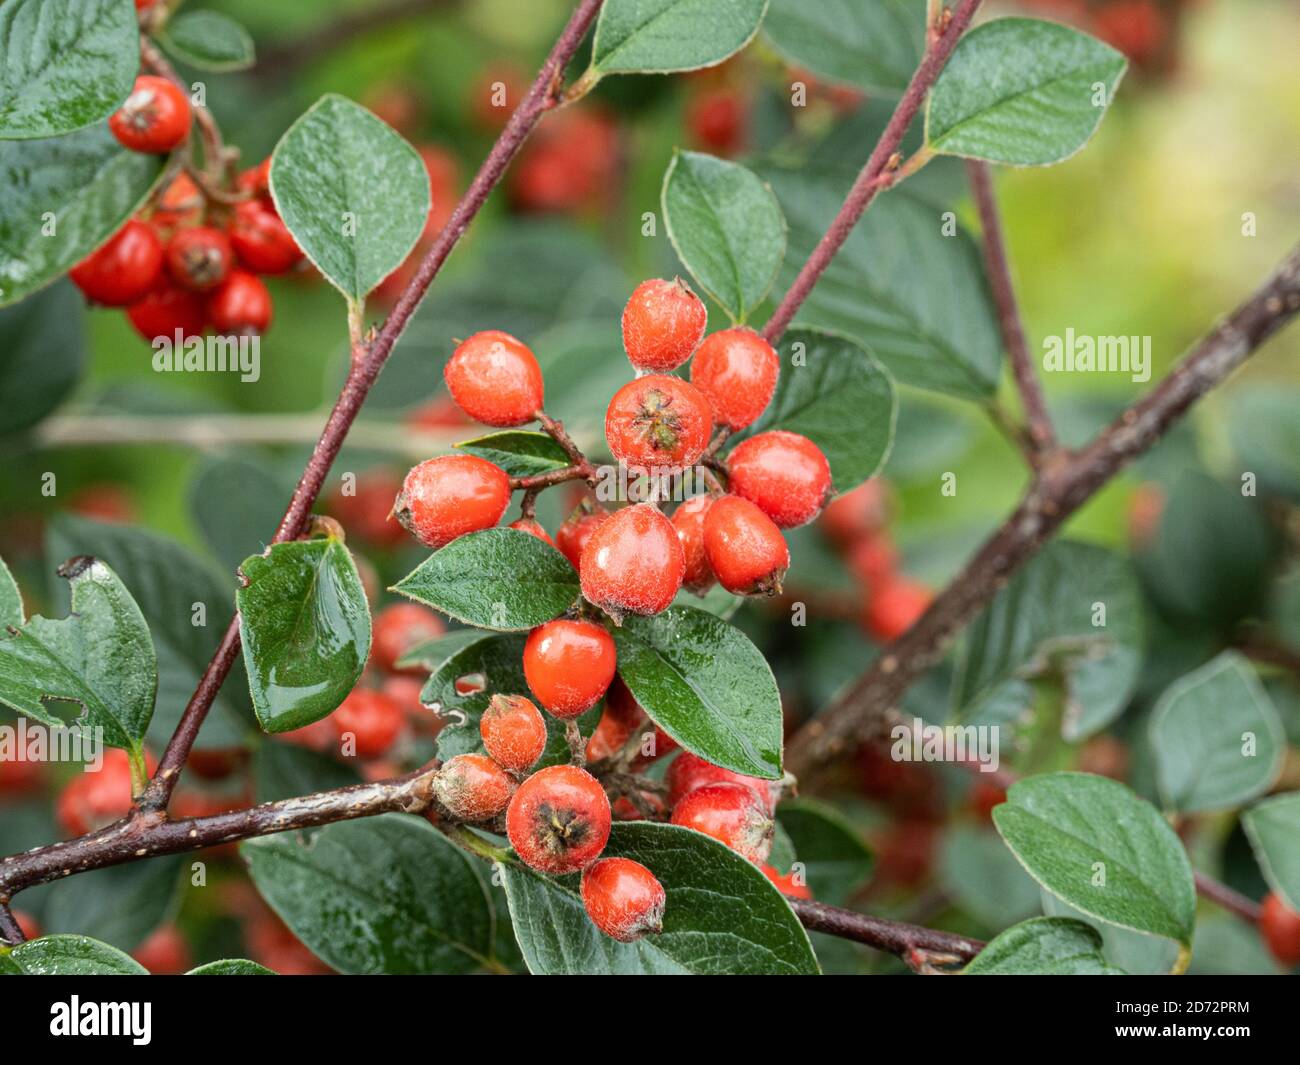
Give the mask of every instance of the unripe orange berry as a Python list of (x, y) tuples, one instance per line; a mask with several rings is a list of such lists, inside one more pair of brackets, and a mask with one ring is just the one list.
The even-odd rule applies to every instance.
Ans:
[(485, 424), (498, 427), (515, 427), (531, 422), (543, 405), (544, 388), (542, 372), (535, 356), (529, 347), (508, 333), (492, 330), (475, 334), (459, 344), (444, 369), (444, 379), (455, 402), (470, 417)]
[[(427, 608), (415, 603), (395, 603), (384, 608), (375, 615), (372, 625), (371, 661), (377, 668), (386, 672), (397, 671), (397, 663), (400, 658), (417, 645), (445, 634), (447, 628), (440, 618)], [(422, 674), (428, 671), (418, 668), (404, 670), (413, 674)]]
[(446, 455), (427, 460), (409, 470), (394, 505), (394, 513), (403, 526), (425, 545), (437, 549), (464, 534), (496, 526), (509, 504), (511, 490), (508, 475), (498, 466), (472, 455)]
[(449, 759), (434, 777), (433, 790), (438, 801), (456, 819), (473, 823), (492, 819), (506, 809), (515, 790), (515, 783), (502, 767), (486, 755), (476, 754), (461, 754)]
[(688, 500), (679, 506), (672, 515), (671, 522), (676, 532), (683, 551), (685, 563), (683, 587), (697, 594), (702, 594), (715, 584), (715, 576), (709, 564), (704, 538), (704, 520), (713, 501), (712, 496), (702, 495)]
[(888, 580), (868, 596), (864, 616), (864, 623), (870, 635), (879, 642), (886, 643), (891, 642), (906, 633), (925, 612), (933, 598), (933, 594), (927, 586), (897, 574), (892, 580)]
[(784, 575), (790, 564), (789, 549), (779, 529), (759, 508), (749, 501), (729, 494), (714, 501), (704, 519), (704, 540), (709, 563), (719, 583), (731, 593), (741, 595), (771, 595), (779, 593)]
[(707, 326), (707, 311), (703, 301), (678, 277), (673, 281), (654, 279), (643, 282), (633, 292), (623, 312), (622, 323), (624, 347), (630, 361), (637, 370), (667, 373), (684, 364), (700, 344)]
[(1279, 962), (1288, 967), (1300, 965), (1300, 914), (1290, 909), (1282, 898), (1276, 893), (1269, 893), (1263, 901), (1259, 921), (1261, 935), (1270, 951)]
[(651, 871), (641, 864), (626, 858), (606, 858), (592, 863), (582, 874), (580, 889), (584, 906), (590, 919), (603, 933), (620, 942), (632, 942), (647, 934), (656, 934), (661, 931), (666, 902), (666, 891)]
[(575, 718), (596, 704), (604, 695), (615, 675), (617, 655), (613, 639), (603, 627), (590, 621), (557, 619), (534, 629), (526, 641), (523, 656), (524, 673), (530, 689), (544, 708), (553, 715), (564, 720)]
[(653, 374), (638, 378), (624, 386), (614, 395), (607, 410), (605, 426), (607, 442), (615, 459), (630, 467), (670, 472), (694, 464), (706, 449), (712, 424), (709, 403), (696, 388), (677, 377)]
[(691, 382), (708, 399), (714, 422), (738, 430), (748, 427), (760, 417), (772, 399), (780, 370), (780, 358), (771, 345), (758, 334), (748, 328), (734, 328), (715, 333), (705, 339), (695, 356), (691, 369)]
[(764, 863), (770, 851), (774, 830), (774, 822), (761, 801), (748, 788), (732, 783), (716, 783), (702, 786), (690, 792), (674, 808), (671, 820), (672, 824), (694, 829), (712, 837), (756, 864)]
[(507, 811), (507, 832), (510, 842), (522, 860), (531, 867), (553, 875), (562, 875), (582, 870), (599, 856), (608, 841), (612, 819), (609, 801), (599, 782), (585, 770), (569, 765), (558, 765), (541, 770), (529, 777), (516, 791)]
[(685, 571), (685, 561), (680, 542), (672, 524), (651, 503), (625, 507), (609, 517), (591, 536), (583, 552), (579, 569), (583, 595), (618, 622), (627, 613), (654, 615), (667, 608), (681, 586)]
[(805, 525), (815, 519), (829, 499), (832, 491), (831, 470), (826, 457), (813, 441), (797, 433), (778, 430), (758, 434), (738, 445), (727, 458), (731, 492), (754, 503), (780, 528), (791, 528)]
[(495, 694), (491, 699), (480, 720), (480, 733), (486, 750), (493, 760), (506, 769), (521, 772), (530, 769), (542, 755), (547, 741), (547, 728), (542, 714), (532, 702), (524, 696)]

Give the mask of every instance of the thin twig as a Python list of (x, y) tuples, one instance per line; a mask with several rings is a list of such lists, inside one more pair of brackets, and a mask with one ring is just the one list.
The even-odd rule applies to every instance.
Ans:
[(1260, 905), (1232, 888), (1197, 870), (1194, 875), (1197, 891), (1202, 897), (1214, 902), (1252, 925), (1258, 922), (1261, 910)]
[(0, 941), (14, 947), (24, 942), (26, 937), (16, 919), (7, 902), (0, 901)]
[(979, 940), (915, 925), (883, 919), (814, 901), (787, 897), (789, 903), (805, 928), (858, 942), (899, 957), (919, 971), (932, 971), (935, 962), (950, 964), (972, 960), (986, 945)]

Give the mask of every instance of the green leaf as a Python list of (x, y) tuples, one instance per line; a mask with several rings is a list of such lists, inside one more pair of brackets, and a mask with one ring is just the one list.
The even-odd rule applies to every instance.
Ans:
[(478, 629), (457, 629), (414, 645), (401, 656), (395, 664), (399, 669), (420, 668), (433, 672), (456, 653), (473, 644), (492, 637), (491, 633)]
[(299, 938), (321, 959), (345, 974), (463, 974), (479, 968), (491, 952), (494, 916), (488, 890), (470, 859), (422, 819), (392, 814), (359, 821), (333, 824), (307, 835), (281, 835), (246, 841), (240, 847), (259, 892)]
[(180, 59), (199, 69), (213, 71), (234, 71), (246, 69), (255, 63), (254, 42), (244, 27), (233, 19), (216, 11), (202, 10), (178, 14), (169, 20), (160, 36), (161, 43)]
[(627, 857), (648, 867), (665, 887), (666, 905), (662, 932), (626, 945), (606, 936), (587, 918), (574, 877), (554, 881), (512, 860), (501, 867), (514, 928), (529, 971), (535, 974), (629, 975), (642, 974), (813, 975), (819, 971), (807, 936), (788, 904), (758, 868), (714, 840), (691, 830), (653, 823), (615, 823), (605, 856)]
[[(72, 976), (125, 975), (148, 975), (147, 970), (128, 955), (109, 945), (82, 935), (50, 935), (21, 944), (8, 953), (7, 960), (14, 965), (19, 973), (26, 975)], [(5, 957), (0, 951), (0, 961)]]
[(558, 550), (527, 532), (506, 528), (493, 528), (462, 536), (437, 551), (392, 589), (470, 625), (498, 631), (527, 631), (560, 615), (576, 601), (580, 593), (577, 571)]
[(926, 3), (922, 0), (874, 0), (868, 4), (857, 0), (773, 0), (764, 25), (764, 35), (788, 61), (815, 74), (875, 92), (902, 92), (919, 64), (924, 44)]
[(42, 928), (51, 933), (75, 933), (92, 928), (99, 939), (121, 950), (133, 951), (162, 923), (175, 912), (182, 884), (181, 871), (187, 860), (181, 856), (169, 856), (89, 871), (54, 883), (41, 915)]
[(327, 93), (286, 132), (274, 151), (270, 180), (272, 195), (282, 218), (309, 259), (349, 300), (360, 301), (403, 262), (421, 235), (431, 207), (430, 178), (418, 154), (401, 136), (364, 108), (340, 96)]
[(725, 309), (734, 324), (745, 322), (770, 291), (786, 249), (786, 223), (771, 188), (745, 167), (703, 153), (676, 152), (663, 178), (662, 205), (667, 233), (677, 254), (699, 286)]
[(1096, 39), (1059, 23), (1023, 18), (1003, 18), (982, 24), (963, 36), (929, 95), (926, 116), (926, 141), (935, 151), (1014, 165), (1042, 165), (1060, 162), (1083, 148), (1097, 127), (1128, 64), (1121, 53)]
[(1239, 470), (1255, 472), (1262, 486), (1293, 500), (1300, 499), (1300, 422), (1293, 415), (1300, 400), (1300, 390), (1284, 381), (1271, 381), (1266, 384), (1241, 385), (1223, 397), (1227, 413), (1227, 426)]
[(939, 856), (937, 874), (939, 885), (955, 905), (986, 927), (993, 930), (1005, 928), (1040, 912), (1040, 889), (1016, 859), (1000, 837), (983, 826), (956, 824), (945, 833)]
[(1300, 793), (1291, 793), (1270, 798), (1257, 804), (1243, 814), (1242, 823), (1264, 875), (1271, 888), (1281, 896), (1292, 910), (1300, 912), (1300, 843)]
[(70, 283), (60, 283), (33, 295), (16, 306), (0, 309), (0, 394), (7, 398), (0, 412), (0, 437), (32, 427), (53, 411), (75, 387), (84, 369), (87, 358), (84, 303)]
[(189, 505), (193, 522), (204, 542), (224, 569), (233, 574), (244, 558), (263, 549), (276, 530), (284, 512), (284, 501), (292, 491), (292, 485), (285, 486), (267, 469), (267, 464), (244, 457), (224, 455), (204, 463), (196, 474), (189, 490)]
[(1140, 593), (1129, 563), (1119, 555), (1094, 545), (1061, 540), (1048, 545), (1017, 573), (970, 628), (960, 656), (953, 703), (956, 720), (977, 721), (996, 705), (1004, 721), (1018, 716), (1029, 698), (1024, 680), (1060, 672), (1065, 676), (1067, 702), (1061, 731), (1068, 740), (1080, 739), (1104, 727), (1122, 711), (1138, 680), (1144, 629)]
[(1149, 935), (1165, 936), (1190, 948), (1194, 926), (1196, 899), (1191, 866), (1179, 838), (1157, 810), (1119, 782), (1082, 773), (1062, 772), (1027, 778), (1011, 786), (1007, 802), (993, 809), (995, 825), (1019, 860), (1040, 885), (1089, 916)]
[(771, 404), (749, 434), (780, 429), (802, 434), (818, 445), (830, 463), (834, 489), (844, 493), (881, 471), (890, 451), (897, 419), (898, 399), (893, 381), (866, 347), (852, 338), (822, 330), (799, 328), (788, 330), (780, 342), (781, 372)]
[(10, 0), (0, 6), (0, 139), (29, 139), (59, 136), (103, 120), (116, 111), (133, 89), (140, 62), (139, 35), (136, 12), (132, 0)]
[[(986, 285), (979, 249), (966, 231), (957, 227), (945, 236), (941, 209), (909, 193), (906, 185), (877, 200), (851, 233), (799, 311), (796, 323), (839, 331), (864, 343), (900, 383), (968, 398), (985, 399), (996, 390), (1003, 347)], [(800, 266), (815, 249), (844, 201), (844, 175), (766, 165), (758, 171), (774, 188), (789, 225), (789, 252), (780, 273), (779, 287), (787, 288), (795, 281)]]
[(606, 0), (596, 27), (590, 72), (584, 79), (619, 73), (666, 73), (690, 70), (716, 65), (744, 47), (757, 34), (769, 0), (732, 0), (722, 5), (713, 0)]
[(205, 964), (189, 971), (184, 975), (213, 976), (255, 976), (278, 975), (272, 970), (249, 960), (243, 959), (224, 959)]
[(354, 768), (324, 754), (289, 742), (263, 742), (253, 756), (254, 794), (258, 803), (274, 802), (361, 783), (362, 779)]
[(1156, 777), (1165, 806), (1183, 813), (1231, 809), (1265, 793), (1280, 773), (1286, 748), (1285, 734), (1271, 701), (1245, 658), (1234, 652), (1226, 652), (1199, 669), (1181, 678), (1166, 690), (1152, 711), (1149, 728), (1156, 761)]
[(640, 705), (680, 745), (712, 763), (747, 775), (776, 780), (782, 776), (783, 720), (779, 693), (771, 670), (761, 652), (740, 631), (715, 616), (693, 608), (674, 606), (653, 617), (629, 617), (614, 633), (618, 654), (618, 672)]
[(86, 555), (70, 560), (60, 572), (70, 581), (72, 613), (61, 621), (34, 616), (10, 638), (0, 640), (0, 702), (46, 725), (58, 728), (64, 720), (47, 706), (47, 700), (72, 702), (82, 707), (78, 720), (82, 728), (102, 728), (105, 742), (133, 753), (140, 750), (153, 710), (158, 681), (157, 659), (145, 619), (133, 598), (109, 566)]
[(105, 123), (52, 139), (24, 143), (0, 142), (0, 222), (0, 306), (14, 303), (46, 285), (69, 270), (118, 231), (149, 194), (164, 168), (165, 157), (127, 151), (118, 143)]
[(454, 445), (459, 449), (482, 458), (500, 467), (511, 477), (526, 477), (555, 471), (570, 466), (569, 457), (555, 440), (545, 433), (506, 429)]
[(319, 721), (338, 707), (359, 679), (369, 655), (371, 636), (369, 610), (359, 574), (347, 548), (339, 540), (329, 537), (273, 545), (264, 554), (248, 557), (240, 568), (247, 584), (235, 593), (245, 662), (248, 671), (254, 708), (263, 730), (273, 733), (288, 731)]
[(20, 627), (25, 621), (25, 614), (20, 589), (3, 559), (0, 557), (0, 635), (7, 626)]
[(870, 849), (846, 819), (831, 807), (809, 800), (801, 799), (782, 803), (778, 810), (778, 823), (784, 830), (793, 848), (795, 859), (803, 864), (808, 886), (817, 900), (834, 905), (843, 905), (871, 874), (874, 866), (874, 857)]
[(962, 972), (966, 975), (1125, 975), (1106, 962), (1101, 952), (1103, 938), (1088, 924), (1067, 918), (1039, 917), (1014, 926), (997, 936)]

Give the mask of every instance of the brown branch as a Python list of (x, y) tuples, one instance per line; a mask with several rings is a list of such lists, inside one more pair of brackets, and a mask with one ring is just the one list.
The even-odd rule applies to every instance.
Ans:
[(1276, 641), (1261, 633), (1250, 633), (1240, 639), (1235, 645), (1239, 651), (1252, 661), (1287, 671), (1300, 679), (1300, 651)]
[(1196, 870), (1194, 877), (1196, 888), (1199, 894), (1254, 926), (1259, 920), (1261, 909), (1259, 904), (1228, 886)]
[(794, 737), (787, 750), (786, 767), (803, 778), (859, 742), (880, 734), (889, 712), (912, 682), (942, 657), (958, 633), (1010, 578), (1074, 512), (1131, 460), (1151, 447), (1196, 400), (1222, 381), (1300, 310), (1300, 250), (1298, 246), (1251, 297), (1203, 339), (1154, 390), (1119, 416), (1086, 447), (1045, 465), (1039, 478), (1007, 521), (990, 537), (911, 629), (883, 650), (872, 666)]
[(916, 971), (935, 972), (939, 966), (971, 961), (986, 945), (981, 941), (916, 925), (887, 920), (809, 900), (786, 897), (803, 926), (807, 929), (851, 940), (900, 957)]
[(1029, 352), (1013, 284), (989, 164), (979, 160), (967, 160), (967, 169), (975, 203), (980, 217), (986, 273), (998, 313), (1000, 329), (1027, 420), (1029, 438), (1037, 453), (1056, 448), (1056, 436), (1039, 377)]
[(18, 945), (24, 942), (26, 938), (12, 911), (6, 902), (0, 902), (0, 944)]

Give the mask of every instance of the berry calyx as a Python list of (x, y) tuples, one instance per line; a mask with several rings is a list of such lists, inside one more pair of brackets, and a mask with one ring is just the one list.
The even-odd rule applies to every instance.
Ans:
[(630, 361), (637, 370), (667, 373), (684, 364), (700, 344), (707, 326), (707, 310), (703, 301), (678, 277), (673, 281), (653, 279), (644, 282), (635, 289), (625, 307), (622, 318), (622, 328), (624, 347)]
[(603, 850), (609, 838), (612, 817), (609, 801), (599, 782), (583, 769), (568, 765), (558, 765), (541, 770), (527, 779), (516, 791), (507, 811), (507, 835), (518, 856), (532, 868), (555, 875), (577, 872), (595, 860)]
[(603, 627), (590, 621), (557, 619), (534, 629), (527, 639), (523, 654), (523, 668), (528, 685), (543, 707), (554, 716), (566, 720), (575, 718), (596, 704), (604, 695), (615, 675), (617, 655), (613, 639)]
[(869, 634), (880, 643), (891, 642), (906, 633), (925, 612), (933, 598), (933, 594), (927, 586), (900, 575), (896, 575), (871, 592), (867, 599), (863, 622)]
[(542, 525), (534, 518), (522, 518), (510, 523), (509, 528), (525, 532), (554, 547), (555, 543)]
[(174, 342), (179, 331), (182, 340), (202, 335), (207, 325), (207, 311), (203, 298), (193, 291), (182, 288), (166, 277), (160, 277), (152, 291), (127, 309), (127, 317), (140, 335), (146, 340), (152, 342), (158, 339)]
[[(384, 672), (398, 672), (397, 663), (406, 653), (419, 644), (446, 634), (446, 627), (440, 618), (425, 607), (414, 603), (395, 603), (384, 608), (375, 615), (372, 626), (371, 662)], [(399, 671), (422, 675), (427, 671), (417, 667)]]
[(635, 379), (616, 392), (607, 409), (605, 428), (607, 442), (615, 459), (630, 467), (670, 472), (694, 464), (706, 449), (712, 424), (709, 403), (696, 388), (677, 377), (654, 374)]
[(358, 688), (352, 691), (330, 717), (338, 739), (346, 743), (351, 736), (355, 749), (355, 756), (361, 759), (377, 758), (387, 753), (393, 746), (401, 734), (405, 723), (405, 715), (401, 707), (392, 699), (378, 690)]
[(626, 858), (606, 858), (595, 862), (583, 871), (580, 887), (584, 907), (591, 920), (603, 933), (620, 942), (628, 943), (661, 931), (666, 902), (666, 891), (651, 871), (641, 864)]
[(685, 560), (679, 539), (671, 523), (652, 504), (636, 504), (614, 513), (593, 532), (584, 549), (579, 566), (582, 594), (619, 623), (625, 614), (654, 615), (667, 608), (681, 586), (685, 571)]
[(264, 334), (269, 327), (272, 319), (272, 299), (264, 283), (255, 275), (243, 270), (234, 270), (212, 295), (208, 305), (208, 314), (214, 329), (222, 335), (239, 336)]
[(716, 580), (708, 559), (704, 538), (704, 520), (713, 501), (712, 496), (702, 495), (688, 500), (679, 506), (672, 515), (671, 521), (682, 547), (685, 564), (683, 587), (696, 594), (702, 594), (714, 585)]
[(1259, 919), (1259, 926), (1262, 938), (1270, 951), (1279, 962), (1288, 967), (1300, 965), (1300, 914), (1290, 909), (1282, 898), (1276, 893), (1269, 893), (1263, 901)]
[(173, 237), (167, 248), (167, 265), (172, 278), (183, 287), (200, 292), (210, 291), (226, 279), (232, 268), (234, 253), (227, 235), (222, 231), (206, 226), (198, 226), (182, 230)]
[(793, 528), (807, 524), (816, 518), (830, 498), (832, 486), (830, 465), (820, 448), (808, 438), (793, 432), (778, 430), (758, 434), (737, 446), (727, 458), (731, 492), (754, 503), (780, 528)]
[(484, 747), (493, 760), (507, 770), (522, 772), (531, 768), (543, 754), (547, 740), (546, 723), (541, 713), (532, 701), (521, 695), (497, 695), (492, 697), (480, 720), (480, 732)]
[(489, 820), (499, 815), (511, 802), (511, 797), (515, 792), (515, 782), (500, 765), (484, 754), (460, 754), (448, 760), (434, 777), (433, 790), (438, 802), (456, 819), (473, 823)]
[(121, 107), (108, 120), (111, 132), (122, 145), (133, 151), (149, 154), (169, 153), (188, 138), (192, 122), (192, 115), (188, 99), (180, 88), (167, 79), (151, 75), (142, 75), (137, 78), (133, 90)]
[(499, 467), (473, 455), (446, 455), (427, 460), (409, 470), (394, 504), (394, 513), (400, 523), (424, 545), (437, 549), (465, 534), (494, 526), (499, 522), (509, 503), (510, 495), (509, 476)]
[(711, 407), (713, 420), (736, 431), (746, 428), (760, 417), (772, 399), (780, 370), (780, 359), (773, 347), (757, 333), (747, 328), (735, 328), (715, 333), (706, 338), (695, 356), (691, 369), (691, 382), (706, 398)]
[(593, 533), (610, 515), (601, 511), (586, 513), (579, 511), (569, 517), (558, 529), (555, 538), (555, 545), (570, 562), (575, 569), (579, 568), (583, 549)]
[(460, 343), (444, 368), (444, 379), (454, 401), (470, 417), (485, 424), (498, 427), (516, 427), (532, 421), (542, 406), (544, 393), (542, 372), (535, 356), (529, 347), (508, 333), (493, 330), (477, 333)]
[(135, 219), (126, 223), (111, 239), (70, 271), (70, 278), (89, 300), (106, 306), (121, 307), (135, 303), (149, 294), (160, 276), (164, 254), (162, 245), (152, 227)]
[(694, 829), (712, 837), (756, 864), (762, 864), (770, 852), (774, 830), (774, 822), (760, 800), (746, 787), (732, 783), (717, 783), (702, 786), (690, 792), (673, 809), (671, 824)]
[(782, 580), (790, 564), (789, 549), (782, 534), (773, 521), (751, 501), (729, 494), (714, 501), (704, 519), (704, 542), (709, 563), (719, 583), (728, 591), (738, 595), (773, 595), (780, 592)]
[(237, 205), (229, 229), (230, 244), (242, 264), (255, 273), (269, 275), (282, 274), (290, 270), (302, 260), (303, 254), (289, 230), (273, 207), (260, 199), (244, 201)]
[(768, 810), (775, 809), (774, 783), (759, 778), (748, 776), (713, 764), (685, 750), (670, 765), (665, 778), (669, 788), (668, 803), (675, 808), (688, 794), (701, 787), (716, 783), (731, 783), (747, 788)]

